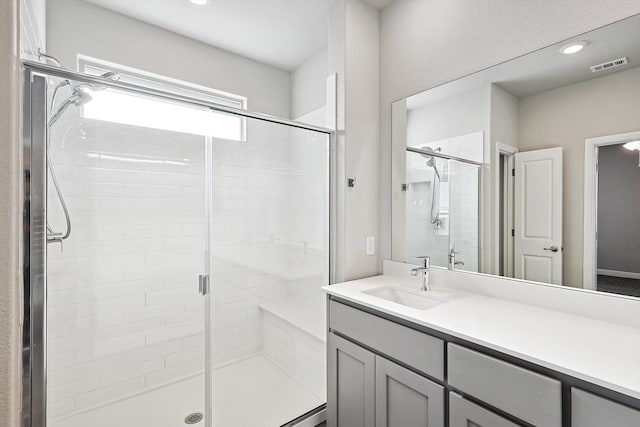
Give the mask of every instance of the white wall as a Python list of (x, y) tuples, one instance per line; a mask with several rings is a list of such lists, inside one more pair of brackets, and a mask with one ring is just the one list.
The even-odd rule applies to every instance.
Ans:
[(564, 150), (563, 217), (563, 238), (564, 242), (563, 261), (563, 283), (572, 286), (582, 287), (583, 227), (584, 142), (586, 138), (636, 131), (640, 130), (637, 113), (640, 109), (640, 66), (633, 69), (552, 90), (521, 99), (519, 111), (519, 129), (518, 144), (521, 151), (525, 151), (560, 146)]
[(490, 130), (491, 150), (495, 150), (496, 143), (500, 143), (517, 147), (518, 127), (518, 117), (519, 101), (517, 98), (495, 84), (491, 84)]
[(19, 8), (17, 0), (8, 0), (3, 2), (0, 12), (0, 97), (0, 155), (0, 219), (0, 298), (0, 426), (17, 426), (19, 422), (20, 400), (20, 351), (21, 345), (20, 328), (22, 272), (20, 267), (21, 263), (22, 208), (20, 195), (22, 175), (22, 165), (20, 125), (21, 99), (21, 71), (19, 63)]
[(306, 60), (295, 69), (291, 74), (291, 118), (297, 119), (326, 106), (326, 85), (328, 61), (328, 49), (324, 48)]
[[(435, 102), (409, 109), (407, 113), (407, 139), (406, 144), (411, 147), (436, 141), (440, 141), (477, 132), (488, 132), (490, 123), (490, 86), (475, 88), (467, 92)], [(446, 144), (441, 147), (443, 153), (460, 156), (460, 153), (449, 152)]]
[(380, 161), (379, 169), (380, 203), (380, 259), (390, 259), (391, 243), (391, 102), (509, 59), (640, 12), (640, 0), (628, 0), (612, 3), (599, 0), (573, 0), (526, 2), (516, 2), (505, 0), (488, 0), (480, 2), (471, 0), (446, 1), (397, 0), (382, 11), (380, 21)]
[(290, 117), (290, 73), (268, 65), (196, 41), (78, 0), (50, 0), (47, 10), (47, 43), (48, 53), (57, 57), (66, 67), (75, 69), (77, 65), (77, 54), (82, 54), (119, 64), (248, 97), (248, 109), (287, 118)]
[(499, 234), (500, 221), (499, 176), (500, 170), (498, 144), (503, 144), (518, 148), (518, 122), (519, 100), (496, 84), (491, 84), (490, 126), (486, 143), (485, 160), (491, 166), (484, 171), (483, 185), (485, 197), (483, 205), (483, 222), (484, 228), (483, 235), (482, 272), (498, 274), (499, 270), (500, 242)]

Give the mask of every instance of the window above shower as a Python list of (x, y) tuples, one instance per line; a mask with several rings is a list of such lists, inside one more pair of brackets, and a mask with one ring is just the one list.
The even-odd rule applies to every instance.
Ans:
[[(117, 90), (93, 90), (89, 87), (90, 102), (83, 106), (82, 116), (87, 119), (101, 120), (116, 123), (205, 136), (234, 141), (246, 141), (246, 126), (245, 119), (239, 116), (211, 110), (191, 107), (185, 104), (162, 102), (154, 98)], [(247, 99), (244, 97), (125, 66), (79, 55), (78, 61), (80, 70), (87, 74), (99, 76), (112, 71), (119, 75), (119, 81), (183, 96), (194, 98), (228, 107), (239, 109), (246, 109)]]

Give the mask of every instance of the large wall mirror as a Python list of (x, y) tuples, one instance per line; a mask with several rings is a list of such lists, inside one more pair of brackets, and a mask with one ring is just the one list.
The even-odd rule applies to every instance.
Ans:
[(640, 297), (640, 42), (640, 14), (615, 23), (395, 102), (392, 107), (392, 201), (393, 238), (392, 259), (417, 264), (416, 257), (427, 255), (439, 266)]

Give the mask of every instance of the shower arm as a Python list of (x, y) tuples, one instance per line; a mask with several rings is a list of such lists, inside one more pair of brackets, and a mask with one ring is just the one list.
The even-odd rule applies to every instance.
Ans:
[(64, 68), (63, 64), (55, 57), (51, 55), (47, 54), (40, 48), (39, 47), (37, 52), (38, 60), (42, 61), (44, 59), (45, 64), (48, 61), (52, 63), (56, 66), (60, 68)]

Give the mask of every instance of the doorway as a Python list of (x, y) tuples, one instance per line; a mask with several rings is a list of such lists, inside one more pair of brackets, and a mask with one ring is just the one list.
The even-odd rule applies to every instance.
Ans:
[(500, 275), (545, 283), (562, 284), (562, 266), (563, 262), (562, 245), (562, 205), (563, 157), (562, 148), (557, 147), (524, 152), (508, 151), (499, 148), (498, 159), (498, 215), (496, 215), (498, 223), (498, 271)]
[(598, 291), (634, 296), (640, 296), (640, 230), (637, 226), (637, 216), (640, 209), (640, 194), (637, 189), (640, 182), (639, 151), (628, 149), (626, 142), (599, 147), (597, 161), (597, 228), (596, 279)]
[(583, 288), (634, 296), (640, 296), (640, 276), (639, 261), (633, 259), (638, 254), (637, 224), (632, 221), (640, 205), (635, 189), (640, 182), (639, 153), (640, 144), (629, 144), (640, 140), (640, 131), (585, 139), (584, 216), (583, 273)]

